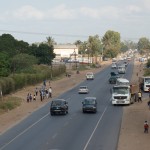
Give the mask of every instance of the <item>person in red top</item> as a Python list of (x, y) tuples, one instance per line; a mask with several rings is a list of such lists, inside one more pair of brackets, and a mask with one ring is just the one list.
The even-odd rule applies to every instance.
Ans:
[(144, 124), (144, 133), (148, 133), (149, 126), (147, 121), (145, 121)]

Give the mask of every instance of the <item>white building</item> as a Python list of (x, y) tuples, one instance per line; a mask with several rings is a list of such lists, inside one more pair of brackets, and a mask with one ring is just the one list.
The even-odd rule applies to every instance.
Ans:
[(75, 45), (67, 44), (69, 45), (65, 45), (61, 44), (63, 45), (54, 45), (54, 53), (56, 54), (56, 58), (64, 58), (77, 57), (78, 53), (78, 47)]

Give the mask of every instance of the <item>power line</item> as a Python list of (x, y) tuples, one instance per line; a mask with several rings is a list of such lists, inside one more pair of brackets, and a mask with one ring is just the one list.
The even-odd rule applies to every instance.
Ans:
[(0, 30), (2, 32), (9, 32), (13, 33), (26, 34), (39, 35), (48, 35), (46, 36), (50, 35), (55, 36), (68, 37), (81, 37), (85, 38), (89, 37), (86, 35), (82, 35), (68, 34), (59, 34), (47, 33), (33, 32), (19, 31), (5, 30)]
[[(83, 38), (87, 38), (90, 36), (88, 35), (82, 35), (68, 34), (61, 34), (49, 33), (35, 32), (20, 31), (12, 30), (0, 30), (0, 32), (14, 33), (23, 34), (38, 35), (52, 36), (63, 37), (74, 37)], [(122, 37), (123, 40), (131, 40), (136, 41), (140, 39), (138, 38), (134, 38)], [(98, 36), (101, 38), (102, 38), (102, 36)]]

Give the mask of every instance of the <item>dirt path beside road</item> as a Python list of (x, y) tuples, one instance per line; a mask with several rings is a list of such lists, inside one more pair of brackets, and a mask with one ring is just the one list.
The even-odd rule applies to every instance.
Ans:
[[(150, 149), (150, 133), (146, 134), (144, 132), (144, 123), (146, 119), (150, 125), (150, 111), (148, 108), (147, 103), (148, 99), (143, 99), (143, 102), (137, 102), (132, 105), (128, 106), (125, 106), (123, 109), (123, 115), (121, 128), (120, 133), (119, 141), (118, 146), (118, 150), (146, 150)], [(130, 80), (134, 83), (138, 83), (138, 77), (143, 75), (143, 65), (141, 65), (141, 63), (135, 60), (133, 73), (132, 78), (132, 80)]]

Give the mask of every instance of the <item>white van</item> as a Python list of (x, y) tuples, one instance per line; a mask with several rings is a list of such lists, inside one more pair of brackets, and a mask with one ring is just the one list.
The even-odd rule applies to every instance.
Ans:
[(89, 80), (94, 80), (94, 76), (93, 72), (89, 72), (87, 73), (86, 74), (86, 79)]
[(117, 85), (130, 85), (129, 80), (128, 80), (124, 78), (118, 78), (116, 82)]
[(118, 66), (118, 73), (123, 74), (125, 74), (126, 70), (125, 66), (123, 64), (122, 66)]

